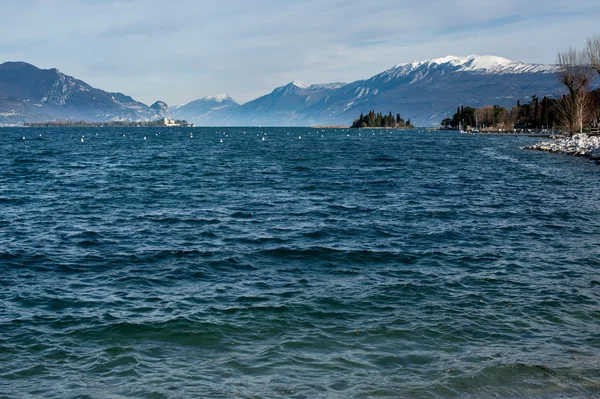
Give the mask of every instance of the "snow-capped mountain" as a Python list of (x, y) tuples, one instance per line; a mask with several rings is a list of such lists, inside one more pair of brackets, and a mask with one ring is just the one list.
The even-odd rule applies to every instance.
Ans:
[(424, 61), (400, 64), (384, 72), (387, 76), (398, 76), (407, 75), (417, 70), (427, 70), (440, 68), (451, 69), (451, 72), (476, 72), (490, 74), (509, 74), (532, 73), (551, 73), (556, 72), (556, 66), (537, 64), (530, 64), (515, 62), (505, 58), (494, 56), (480, 56), (473, 55), (464, 57), (449, 56), (428, 61)]
[(362, 112), (367, 112), (372, 109), (385, 113), (389, 112), (400, 113), (417, 125), (425, 126), (438, 125), (442, 119), (451, 115), (459, 105), (472, 106), (499, 105), (509, 107), (515, 105), (517, 100), (526, 101), (535, 94), (539, 97), (562, 95), (562, 89), (555, 77), (556, 66), (522, 63), (495, 56), (471, 56), (464, 57), (448, 57), (431, 60), (400, 64), (368, 79), (346, 84), (342, 83), (311, 85), (296, 81), (276, 89), (269, 94), (238, 107), (219, 123), (230, 125), (288, 125), (295, 126), (318, 125), (347, 125)]
[(532, 95), (557, 97), (563, 94), (563, 90), (555, 78), (556, 66), (515, 62), (501, 57), (472, 55), (465, 57), (450, 56), (431, 60), (400, 64), (370, 78), (349, 83), (306, 84), (297, 80), (275, 89), (271, 93), (241, 105), (225, 94), (207, 97), (171, 109), (164, 103), (158, 102), (149, 107), (121, 93), (110, 93), (93, 88), (84, 82), (63, 74), (56, 69), (42, 70), (24, 62), (0, 64), (0, 124), (54, 120), (82, 120), (95, 121), (118, 120), (149, 120), (168, 117), (187, 120), (198, 125), (278, 126), (349, 125), (359, 114), (371, 111), (399, 113), (405, 118), (420, 126), (438, 125), (443, 118), (451, 116), (459, 105), (470, 106), (500, 105), (511, 108), (519, 100), (525, 103)]
[(183, 120), (200, 125), (208, 125), (221, 124), (222, 121), (230, 116), (229, 112), (240, 106), (228, 94), (220, 94), (215, 96), (208, 96), (198, 100), (193, 101), (184, 105), (174, 107), (170, 110), (174, 118)]
[(166, 103), (158, 102), (151, 107), (136, 101), (130, 97), (120, 93), (110, 93), (94, 88), (82, 81), (66, 75), (55, 69), (44, 70), (23, 62), (8, 62), (0, 65), (0, 124), (9, 124), (27, 122), (37, 122), (55, 120), (76, 120), (97, 121), (120, 120), (153, 120), (169, 116)]

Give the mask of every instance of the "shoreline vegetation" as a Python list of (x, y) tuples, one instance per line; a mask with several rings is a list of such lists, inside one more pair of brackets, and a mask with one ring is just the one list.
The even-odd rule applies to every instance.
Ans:
[[(450, 118), (443, 119), (440, 130), (459, 130), (463, 132), (549, 132), (555, 134), (571, 132), (561, 121), (562, 115), (562, 99), (558, 100), (547, 97), (540, 99), (534, 94), (529, 103), (522, 104), (518, 100), (516, 105), (509, 110), (498, 105), (478, 108), (459, 106), (456, 113)], [(579, 131), (571, 133), (594, 133), (600, 124), (600, 88), (589, 92), (590, 109), (594, 110), (589, 117), (589, 123), (581, 127)]]
[(522, 104), (518, 100), (516, 105), (510, 109), (505, 108), (497, 105), (478, 108), (459, 106), (455, 114), (450, 118), (445, 119), (440, 123), (443, 129), (464, 131), (468, 132), (475, 131), (497, 131), (495, 132), (553, 130), (559, 126), (557, 113), (558, 101), (544, 96), (541, 100), (534, 94), (528, 104)]

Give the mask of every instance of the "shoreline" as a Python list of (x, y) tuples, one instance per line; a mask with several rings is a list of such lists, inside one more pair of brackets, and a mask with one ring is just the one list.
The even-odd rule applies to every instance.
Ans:
[(524, 137), (551, 138), (560, 134), (556, 133), (546, 133), (524, 132), (514, 132), (485, 132), (471, 133), (467, 132), (461, 133), (463, 135), (478, 136), (519, 136)]
[(587, 157), (594, 160), (600, 160), (600, 136), (589, 136), (586, 134), (577, 134), (570, 137), (556, 139), (552, 141), (539, 142), (530, 146), (522, 147), (522, 149), (528, 150), (541, 151), (569, 155)]

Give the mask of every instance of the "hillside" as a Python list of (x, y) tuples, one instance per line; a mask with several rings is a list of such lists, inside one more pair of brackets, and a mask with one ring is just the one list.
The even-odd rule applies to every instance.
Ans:
[(23, 62), (8, 62), (0, 65), (0, 124), (4, 124), (58, 120), (82, 120), (98, 122), (113, 120), (151, 120), (169, 116), (168, 107), (165, 103), (157, 102), (150, 107), (121, 93), (111, 93), (93, 87), (82, 81), (62, 73), (57, 69), (40, 69), (30, 64)]

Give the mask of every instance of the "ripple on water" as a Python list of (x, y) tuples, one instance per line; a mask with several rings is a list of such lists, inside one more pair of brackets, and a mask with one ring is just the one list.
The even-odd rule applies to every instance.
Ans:
[(600, 338), (593, 327), (600, 322), (599, 175), (597, 165), (585, 159), (535, 154), (518, 149), (534, 140), (524, 137), (468, 137), (446, 132), (409, 131), (358, 135), (344, 130), (315, 134), (314, 129), (194, 129), (197, 140), (189, 140), (189, 130), (102, 129), (83, 144), (80, 129), (40, 130), (49, 140), (22, 140), (21, 129), (4, 129), (0, 145), (0, 302), (0, 386), (7, 397), (231, 397), (364, 398), (377, 397), (452, 398), (583, 398), (600, 396), (597, 374)]

